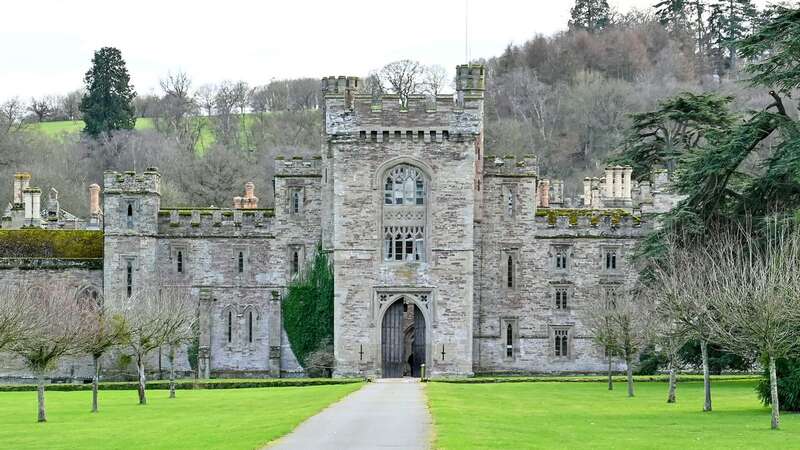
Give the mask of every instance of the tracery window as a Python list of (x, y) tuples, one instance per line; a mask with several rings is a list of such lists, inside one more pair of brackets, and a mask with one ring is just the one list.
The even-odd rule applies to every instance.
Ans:
[(421, 205), (425, 204), (425, 182), (423, 174), (417, 169), (408, 165), (399, 165), (392, 169), (386, 176), (384, 188), (384, 201), (385, 205)]
[(414, 262), (425, 261), (426, 257), (425, 247), (426, 243), (427, 199), (427, 180), (423, 172), (417, 168), (406, 164), (401, 164), (390, 169), (384, 176), (384, 200), (382, 221), (384, 238), (384, 261), (397, 261)]
[(555, 288), (555, 297), (556, 309), (562, 310), (566, 310), (568, 306), (568, 288)]
[(568, 345), (569, 341), (569, 330), (565, 329), (555, 329), (554, 332), (554, 355), (558, 357), (569, 357), (569, 349)]

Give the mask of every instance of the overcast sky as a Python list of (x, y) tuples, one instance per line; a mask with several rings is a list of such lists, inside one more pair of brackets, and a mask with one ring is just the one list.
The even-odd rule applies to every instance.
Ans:
[[(465, 0), (351, 0), (319, 1), (169, 0), (125, 2), (110, 0), (30, 0), (4, 3), (0, 23), (0, 101), (15, 95), (27, 100), (32, 96), (65, 93), (82, 85), (83, 74), (88, 70), (93, 51), (106, 45), (121, 49), (136, 89), (141, 95), (154, 91), (159, 79), (169, 71), (186, 71), (197, 85), (224, 80), (244, 80), (253, 85), (263, 84), (274, 78), (337, 75), (362, 75), (393, 60), (408, 58), (451, 68), (465, 60)], [(469, 0), (469, 37), (471, 58), (499, 55), (509, 42), (520, 43), (538, 33), (549, 34), (566, 28), (573, 0)], [(633, 7), (646, 8), (657, 0), (608, 0), (612, 6), (624, 11)]]

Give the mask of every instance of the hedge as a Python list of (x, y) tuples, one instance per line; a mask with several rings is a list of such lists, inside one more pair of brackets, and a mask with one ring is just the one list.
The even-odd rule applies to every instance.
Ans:
[[(432, 379), (427, 381), (433, 382), (461, 384), (508, 383), (553, 382), (607, 382), (607, 376), (492, 376), (488, 377), (479, 376), (471, 378), (448, 378)], [(759, 375), (720, 375), (716, 376), (712, 376), (712, 381), (754, 381), (759, 379)], [(668, 375), (664, 375), (648, 375), (634, 376), (634, 382), (668, 382)], [(678, 382), (699, 381), (704, 380), (702, 375), (687, 374), (678, 375)], [(623, 382), (627, 381), (626, 376), (612, 376), (614, 382)]]
[(92, 259), (103, 258), (104, 235), (102, 231), (71, 230), (23, 229), (21, 230), (0, 230), (0, 257), (7, 258), (53, 258), (76, 259)]
[[(362, 382), (362, 379), (348, 378), (335, 379), (327, 378), (314, 379), (304, 378), (290, 378), (286, 379), (210, 379), (196, 380), (186, 379), (176, 380), (176, 389), (230, 389), (276, 387), (295, 387), (350, 384)], [(68, 384), (50, 384), (46, 385), (46, 391), (89, 391), (93, 388), (91, 384)], [(104, 382), (99, 384), (99, 390), (135, 390), (139, 387), (137, 382)], [(35, 391), (38, 387), (34, 384), (12, 384), (8, 385), (0, 385), (0, 392)], [(164, 390), (169, 389), (169, 380), (155, 380), (147, 382), (147, 389), (156, 390)]]

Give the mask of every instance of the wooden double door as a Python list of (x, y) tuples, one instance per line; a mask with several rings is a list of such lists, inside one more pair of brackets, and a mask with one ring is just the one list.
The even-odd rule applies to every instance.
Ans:
[(406, 302), (401, 299), (389, 306), (383, 318), (381, 347), (382, 355), (382, 374), (384, 378), (398, 378), (406, 376), (421, 377), (421, 365), (425, 363), (426, 326), (423, 314), (415, 304)]

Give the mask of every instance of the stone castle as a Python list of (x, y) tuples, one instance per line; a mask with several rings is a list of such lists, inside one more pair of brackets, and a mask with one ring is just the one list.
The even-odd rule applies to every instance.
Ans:
[[(51, 191), (46, 207), (41, 205), (41, 191), (30, 187), (30, 174), (19, 173), (14, 180), (14, 198), (1, 221), (2, 229), (42, 228), (55, 235), (77, 228), (102, 240), (102, 255), (65, 260), (33, 254), (0, 258), (0, 278), (5, 282), (24, 282), (45, 277), (60, 277), (109, 302), (142, 286), (169, 285), (189, 288), (200, 304), (199, 376), (300, 376), (304, 373), (294, 356), (282, 326), (281, 303), (288, 282), (302, 269), (319, 244), (332, 257), (335, 280), (334, 334), (335, 376), (401, 377), (419, 375), (423, 363), (430, 377), (471, 375), (477, 373), (555, 373), (596, 372), (608, 367), (603, 350), (592, 343), (581, 314), (587, 305), (613, 296), (615, 290), (636, 280), (629, 258), (637, 241), (651, 230), (659, 213), (669, 210), (678, 198), (670, 192), (666, 172), (657, 172), (651, 182), (633, 182), (630, 167), (607, 167), (603, 178), (585, 178), (580, 198), (565, 198), (563, 181), (540, 179), (536, 157), (499, 156), (483, 150), (485, 68), (479, 64), (458, 66), (455, 95), (397, 97), (360, 94), (358, 77), (329, 77), (322, 79), (324, 127), (323, 147), (318, 157), (275, 160), (274, 209), (259, 209), (254, 184), (249, 183), (230, 208), (177, 208), (160, 204), (160, 175), (155, 168), (139, 173), (106, 172), (102, 189), (90, 185), (90, 218), (79, 219), (58, 207), (57, 192)], [(0, 357), (0, 376), (22, 376), (23, 370), (9, 357)], [(61, 376), (78, 376), (89, 367), (69, 360), (58, 369)], [(185, 352), (179, 362), (181, 370), (189, 370)]]

